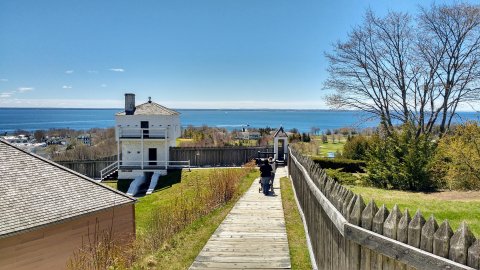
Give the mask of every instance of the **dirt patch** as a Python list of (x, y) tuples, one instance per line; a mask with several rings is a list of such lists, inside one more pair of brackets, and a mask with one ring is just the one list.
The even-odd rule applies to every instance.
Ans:
[(447, 200), (468, 201), (480, 201), (480, 191), (440, 191), (442, 192), (437, 192), (426, 194), (429, 197), (443, 200)]

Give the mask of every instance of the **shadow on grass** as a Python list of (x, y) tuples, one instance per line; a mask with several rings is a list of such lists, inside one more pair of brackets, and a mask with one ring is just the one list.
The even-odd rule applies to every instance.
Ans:
[[(167, 175), (163, 176), (160, 177), (154, 191), (155, 192), (171, 187), (173, 185), (181, 182), (182, 172), (182, 170), (174, 169), (176, 170), (168, 170)], [(134, 179), (121, 179), (117, 181), (117, 189), (125, 193), (127, 192), (130, 185), (133, 180)], [(154, 173), (148, 173), (148, 176), (147, 174), (149, 180), (139, 189), (141, 190), (145, 189), (144, 190), (146, 191), (150, 182), (151, 177)]]

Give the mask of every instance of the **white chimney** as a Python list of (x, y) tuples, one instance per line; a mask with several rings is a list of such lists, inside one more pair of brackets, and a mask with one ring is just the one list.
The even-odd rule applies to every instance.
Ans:
[(133, 115), (133, 114), (135, 110), (135, 94), (131, 93), (126, 93), (125, 96), (125, 114), (128, 115)]

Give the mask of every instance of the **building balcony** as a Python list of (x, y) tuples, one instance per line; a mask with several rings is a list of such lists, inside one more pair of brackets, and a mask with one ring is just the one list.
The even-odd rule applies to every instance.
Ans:
[(148, 160), (142, 161), (118, 161), (118, 169), (123, 170), (164, 170), (170, 168), (190, 168), (190, 161), (176, 161), (154, 160), (155, 161)]
[(151, 139), (164, 140), (168, 138), (168, 129), (166, 128), (135, 128), (117, 127), (118, 137), (120, 139)]

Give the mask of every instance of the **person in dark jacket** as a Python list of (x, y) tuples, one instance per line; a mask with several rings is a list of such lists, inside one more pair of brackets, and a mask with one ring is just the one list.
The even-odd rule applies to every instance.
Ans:
[(271, 165), (270, 165), (268, 160), (266, 159), (263, 164), (260, 168), (261, 176), (260, 174), (261, 180), (262, 188), (264, 195), (268, 195), (269, 194), (270, 186), (270, 182), (273, 170)]

